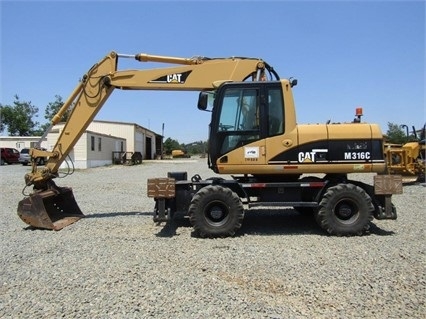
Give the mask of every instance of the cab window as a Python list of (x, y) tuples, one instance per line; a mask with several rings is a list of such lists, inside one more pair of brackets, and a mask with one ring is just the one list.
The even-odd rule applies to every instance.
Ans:
[(259, 139), (260, 133), (259, 91), (258, 89), (233, 88), (228, 90), (225, 92), (218, 125), (218, 133), (223, 132), (224, 136), (221, 148), (221, 155), (235, 148)]
[(284, 130), (284, 115), (283, 100), (280, 87), (273, 89), (269, 89), (267, 94), (268, 100), (268, 136), (273, 136), (283, 134)]

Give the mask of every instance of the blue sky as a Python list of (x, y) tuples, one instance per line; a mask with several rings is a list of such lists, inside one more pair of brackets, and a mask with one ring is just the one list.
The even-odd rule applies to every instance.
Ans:
[[(16, 93), (21, 100), (30, 101), (40, 109), (39, 122), (44, 123), (44, 107), (59, 94), (65, 100), (77, 84), (82, 75), (96, 62), (111, 51), (132, 54), (140, 53), (184, 57), (199, 55), (210, 57), (247, 56), (263, 58), (284, 78), (293, 77), (299, 79), (294, 91), (298, 123), (344, 122), (353, 120), (356, 107), (364, 107), (363, 121), (378, 123), (386, 133), (388, 122), (420, 128), (425, 122), (425, 1), (159, 1), (1, 1), (1, 79), (0, 104), (11, 104)], [(200, 111), (196, 108), (197, 92), (178, 92), (122, 91), (116, 90), (99, 113), (97, 119), (137, 123), (158, 133), (165, 123), (164, 135), (185, 143), (207, 139), (210, 113)], [(122, 66), (129, 69), (146, 68), (147, 64), (131, 61)]]

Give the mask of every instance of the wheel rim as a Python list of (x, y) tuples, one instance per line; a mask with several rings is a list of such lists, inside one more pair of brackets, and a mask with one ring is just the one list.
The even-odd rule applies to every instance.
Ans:
[(345, 224), (350, 224), (357, 220), (359, 216), (359, 208), (357, 204), (353, 201), (349, 199), (342, 199), (336, 203), (333, 210), (335, 215), (339, 221)]
[(208, 205), (204, 211), (204, 215), (209, 225), (214, 226), (220, 226), (224, 225), (227, 221), (229, 217), (229, 211), (227, 207), (223, 202), (219, 201), (213, 201)]

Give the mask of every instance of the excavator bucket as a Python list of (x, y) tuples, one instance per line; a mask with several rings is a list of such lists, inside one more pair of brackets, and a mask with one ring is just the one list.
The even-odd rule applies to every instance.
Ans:
[(35, 193), (20, 201), (18, 205), (18, 216), (26, 223), (36, 228), (59, 230), (75, 222), (84, 217), (84, 215), (81, 211), (76, 202), (71, 188), (62, 187), (51, 191), (51, 189)]

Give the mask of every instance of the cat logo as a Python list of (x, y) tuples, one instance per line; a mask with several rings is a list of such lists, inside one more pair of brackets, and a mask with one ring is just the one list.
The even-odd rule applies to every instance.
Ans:
[(185, 71), (187, 72), (169, 74), (163, 75), (157, 78), (150, 81), (148, 82), (151, 83), (170, 84), (185, 84), (186, 81), (191, 72), (192, 71)]
[(310, 152), (299, 152), (298, 157), (298, 162), (301, 163), (305, 162), (303, 163), (315, 162), (317, 158), (317, 153), (327, 153), (328, 151), (328, 149), (312, 149), (312, 151)]
[(171, 74), (167, 75), (167, 83), (184, 83), (181, 80), (182, 76), (181, 72), (176, 74)]

